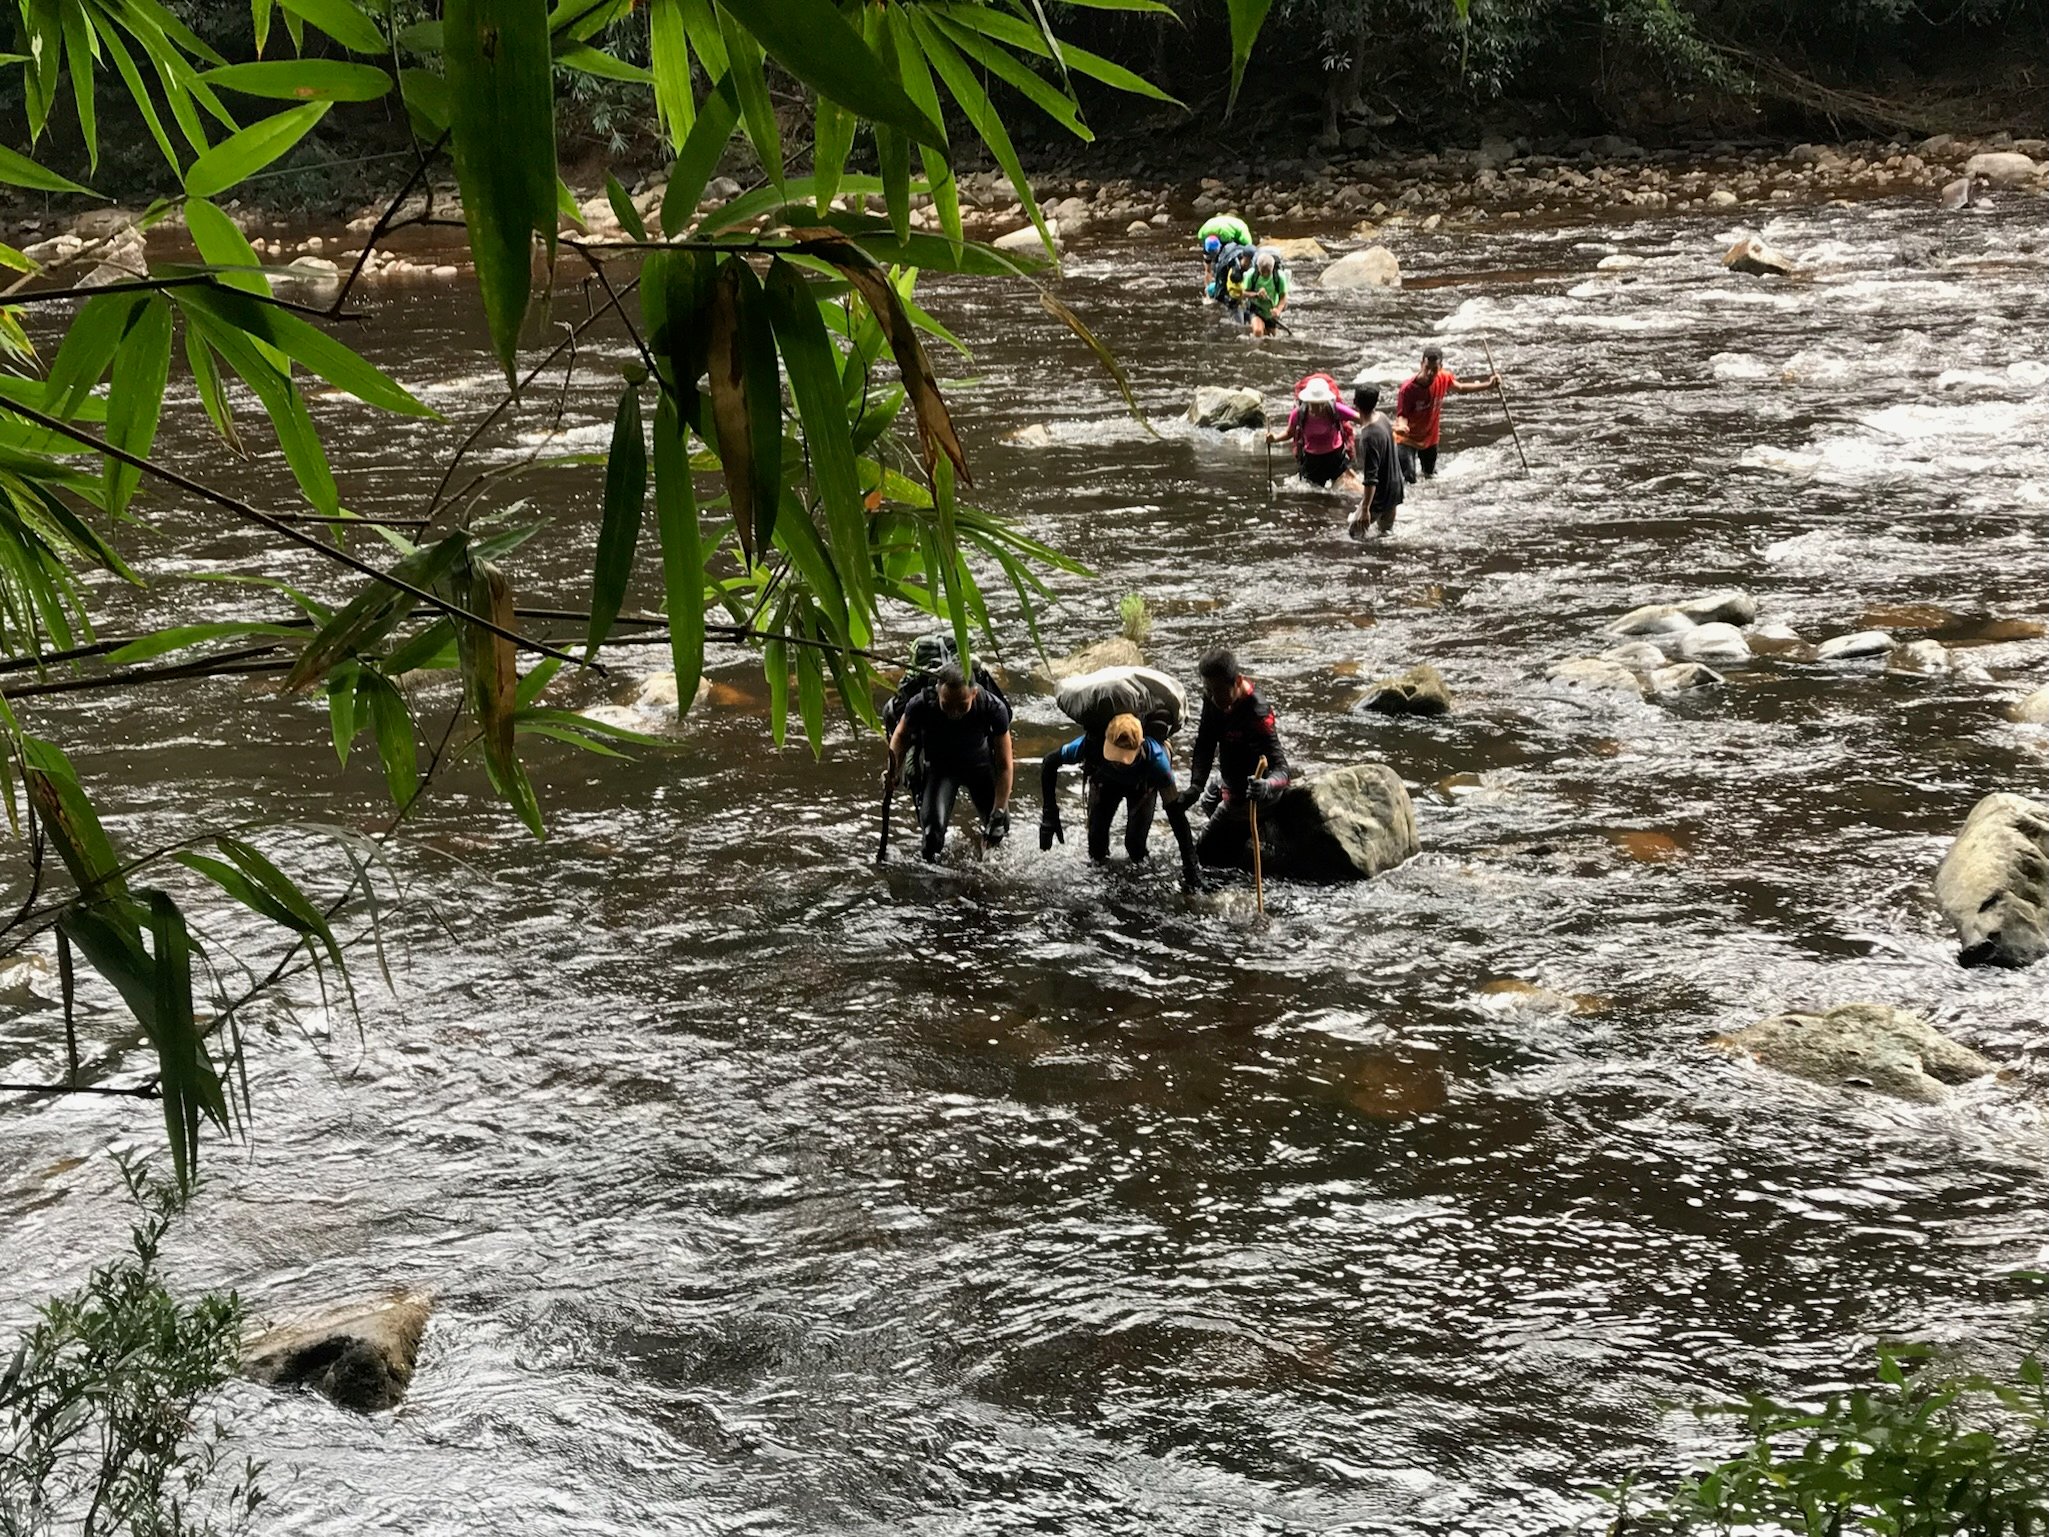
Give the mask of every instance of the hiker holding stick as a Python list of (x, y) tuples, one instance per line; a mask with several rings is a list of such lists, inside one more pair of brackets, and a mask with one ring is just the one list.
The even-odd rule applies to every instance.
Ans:
[(1433, 343), (1424, 349), (1419, 372), (1403, 383), (1396, 396), (1395, 440), (1399, 448), (1403, 478), (1412, 485), (1420, 478), (1434, 478), (1437, 466), (1442, 404), (1448, 394), (1476, 392), (1499, 388), (1499, 374), (1490, 374), (1485, 380), (1461, 381), (1443, 365), (1443, 348)]
[[(1193, 753), (1189, 796), (1202, 785), (1201, 804), (1211, 817), (1195, 849), (1198, 862), (1211, 867), (1244, 868), (1244, 849), (1250, 834), (1249, 806), (1254, 799), (1264, 804), (1279, 800), (1291, 781), (1288, 760), (1278, 738), (1273, 711), (1259, 698), (1252, 680), (1241, 673), (1235, 654), (1221, 647), (1207, 654), (1198, 667), (1205, 699)], [(1209, 779), (1213, 764), (1218, 772), (1216, 780)]]

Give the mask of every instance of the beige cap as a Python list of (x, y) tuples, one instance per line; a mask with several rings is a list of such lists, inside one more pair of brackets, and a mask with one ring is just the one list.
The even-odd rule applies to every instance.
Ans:
[(1143, 728), (1137, 717), (1128, 713), (1116, 716), (1109, 723), (1105, 731), (1104, 756), (1107, 761), (1123, 764), (1134, 763), (1142, 748), (1144, 737)]

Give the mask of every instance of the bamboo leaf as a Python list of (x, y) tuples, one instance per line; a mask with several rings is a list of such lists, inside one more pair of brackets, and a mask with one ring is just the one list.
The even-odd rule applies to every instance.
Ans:
[(0, 182), (34, 190), (80, 194), (95, 197), (102, 196), (90, 189), (46, 169), (24, 155), (4, 145), (0, 145)]
[(709, 382), (717, 446), (744, 561), (751, 566), (757, 544), (764, 546), (771, 540), (777, 500), (780, 492), (781, 398), (773, 335), (757, 279), (743, 258), (729, 257), (720, 264), (710, 314)]
[(308, 633), (303, 627), (258, 621), (217, 621), (167, 627), (138, 638), (108, 655), (106, 661), (113, 665), (127, 665), (156, 658), (189, 647), (217, 640), (256, 637), (303, 639)]
[(815, 199), (818, 210), (826, 211), (837, 194), (854, 139), (857, 121), (853, 114), (826, 96), (818, 95), (815, 104), (813, 156)]
[(608, 172), (606, 178), (606, 192), (609, 205), (624, 231), (638, 241), (647, 241), (648, 235), (641, 214), (624, 187), (615, 175)]
[[(412, 594), (380, 580), (370, 579), (351, 601), (331, 617), (310, 640), (281, 685), (286, 695), (301, 691), (326, 674), (334, 664), (365, 652), (391, 632), (412, 610), (417, 601)], [(467, 549), (469, 535), (460, 531), (402, 558), (391, 568), (391, 575), (416, 587), (428, 587), (455, 568)]]
[(197, 310), (244, 334), (263, 341), (335, 387), (374, 407), (402, 415), (439, 419), (437, 414), (388, 376), (347, 347), (295, 314), (261, 303), (239, 292), (196, 287), (183, 290), (180, 301), (188, 311)]
[(332, 102), (319, 101), (282, 111), (242, 129), (200, 154), (185, 173), (184, 184), (187, 195), (202, 198), (215, 197), (287, 153), (330, 109)]
[[(919, 108), (935, 120), (941, 120), (941, 108), (931, 73), (903, 7), (892, 7), (887, 14), (900, 77), (906, 91)], [(920, 144), (921, 163), (947, 239), (957, 248), (963, 238), (958, 189), (948, 158), (948, 147), (943, 139), (938, 145)]]
[(364, 12), (348, 0), (278, 0), (289, 14), (315, 26), (349, 50), (360, 54), (382, 56), (388, 52), (388, 45), (379, 29)]
[[(518, 679), (515, 647), (510, 639), (467, 622), (458, 622), (457, 631), (467, 696), (478, 723), (487, 773), (495, 789), (509, 803), (537, 838), (546, 835), (538, 805), (515, 750)], [(501, 569), (490, 561), (470, 559), (450, 574), (469, 611), (487, 618), (509, 631), (517, 625), (511, 588)]]
[(763, 648), (763, 667), (769, 691), (769, 722), (773, 741), (778, 750), (785, 745), (788, 709), (789, 675), (788, 648), (786, 642), (779, 638), (765, 642)]
[(346, 767), (357, 729), (357, 702), (361, 667), (342, 662), (331, 669), (327, 679), (331, 733), (340, 766)]
[(661, 226), (665, 237), (675, 237), (688, 226), (721, 156), (725, 152), (740, 115), (739, 96), (730, 76), (722, 77), (707, 95), (670, 171), (661, 208)]
[(444, 67), (449, 89), (456, 169), (489, 330), (509, 381), (516, 381), (518, 341), (531, 289), (533, 236), (540, 234), (551, 270), (555, 254), (556, 144), (549, 28), (545, 0), (449, 0), (444, 9)]
[(679, 0), (649, 0), (649, 49), (658, 115), (671, 145), (680, 153), (696, 119), (685, 25)]
[(127, 891), (115, 851), (67, 756), (53, 744), (24, 734), (17, 739), (27, 795), (75, 885), (84, 896), (122, 896)]
[(896, 84), (894, 76), (882, 68), (882, 60), (830, 0), (749, 0), (735, 9), (738, 19), (779, 64), (820, 96), (835, 101), (860, 118), (892, 128), (918, 142), (938, 148), (945, 147), (945, 134), (936, 114), (924, 110)]
[(688, 453), (688, 430), (680, 418), (674, 401), (665, 390), (659, 400), (654, 425), (654, 472), (657, 527), (661, 546), (672, 665), (675, 672), (679, 719), (688, 712), (701, 677), (704, 652), (704, 556)]
[(1019, 158), (1003, 124), (975, 73), (938, 28), (926, 19), (913, 15), (912, 22), (933, 66), (969, 122), (1009, 178), (1050, 257), (1058, 254)]
[(75, 313), (50, 367), (46, 383), (44, 409), (50, 414), (73, 421), (90, 393), (108, 370), (132, 320), (147, 302), (148, 296), (140, 293), (94, 294)]
[(1227, 118), (1234, 107), (1251, 51), (1270, 9), (1273, 0), (1227, 0), (1231, 40), (1231, 81), (1226, 110)]
[(358, 709), (367, 709), (391, 799), (396, 807), (405, 808), (419, 790), (414, 725), (403, 696), (392, 682), (375, 669), (362, 668), (358, 680)]
[(554, 55), (555, 63), (567, 69), (594, 77), (634, 84), (652, 86), (655, 78), (648, 69), (629, 63), (584, 42), (557, 46)]
[(852, 439), (841, 390), (836, 356), (808, 284), (791, 265), (778, 260), (772, 264), (764, 293), (795, 400), (826, 520), (834, 563), (849, 594), (847, 631), (854, 646), (866, 647), (872, 638), (873, 589), (866, 517)]
[(87, 147), (89, 168), (96, 173), (98, 160), (98, 146), (93, 65), (98, 53), (96, 32), (81, 0), (60, 0), (61, 24), (81, 137)]
[(235, 90), (244, 94), (281, 100), (365, 102), (380, 99), (390, 91), (393, 79), (384, 69), (369, 65), (336, 60), (305, 58), (233, 64), (204, 72), (198, 77), (213, 87)]
[(797, 648), (795, 655), (800, 719), (815, 760), (822, 758), (824, 720), (824, 686), (819, 653), (816, 649), (806, 646)]
[(720, 5), (716, 9), (729, 61), (726, 78), (734, 83), (740, 104), (743, 128), (772, 184), (780, 189), (785, 175), (779, 127), (765, 78), (763, 48), (748, 31), (735, 20), (727, 7)]
[(646, 495), (647, 461), (638, 387), (630, 382), (621, 390), (607, 463), (602, 521), (593, 566), (591, 608), (585, 651), (585, 661), (592, 659), (608, 634), (620, 610), (633, 568)]
[[(140, 458), (147, 458), (154, 443), (168, 375), (172, 335), (171, 306), (161, 298), (153, 298), (141, 310), (119, 346), (113, 362), (108, 399), (106, 438), (112, 446)], [(140, 468), (110, 459), (106, 461), (105, 510), (113, 517), (123, 516), (141, 478)]]

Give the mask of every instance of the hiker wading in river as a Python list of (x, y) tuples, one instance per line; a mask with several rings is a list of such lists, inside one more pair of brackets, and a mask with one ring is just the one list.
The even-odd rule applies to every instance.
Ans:
[(1163, 804), (1182, 859), (1184, 889), (1201, 890), (1192, 831), (1165, 746), (1147, 735), (1137, 715), (1121, 714), (1111, 719), (1100, 736), (1088, 731), (1043, 756), (1042, 763), (1042, 816), (1040, 826), (1040, 848), (1049, 851), (1055, 840), (1065, 841), (1056, 795), (1060, 767), (1079, 764), (1087, 782), (1087, 834), (1089, 859), (1100, 862), (1108, 859), (1111, 827), (1119, 806), (1127, 807), (1124, 846), (1132, 863), (1145, 861), (1155, 806)]
[(914, 741), (923, 757), (923, 780), (918, 799), (923, 859), (934, 862), (940, 857), (957, 794), (965, 788), (983, 820), (983, 837), (990, 846), (999, 846), (1009, 831), (1008, 807), (1014, 775), (1010, 709), (993, 691), (980, 688), (957, 660), (941, 668), (936, 684), (917, 697), (905, 710), (890, 739), (892, 781), (899, 774)]
[[(1277, 733), (1273, 711), (1258, 697), (1252, 680), (1241, 674), (1235, 654), (1220, 647), (1205, 656), (1199, 666), (1204, 702), (1194, 749), (1189, 796), (1201, 785), (1201, 804), (1211, 817), (1197, 845), (1197, 859), (1204, 866), (1242, 868), (1250, 835), (1249, 802), (1265, 804), (1279, 800), (1291, 781), (1288, 763)], [(1266, 765), (1263, 776), (1255, 777), (1262, 759)], [(1218, 777), (1209, 778), (1214, 763)]]
[(1268, 433), (1268, 443), (1292, 442), (1299, 472), (1305, 481), (1319, 487), (1341, 482), (1349, 489), (1357, 489), (1357, 481), (1352, 477), (1349, 452), (1352, 424), (1357, 420), (1354, 409), (1338, 401), (1328, 377), (1316, 374), (1300, 384), (1295, 403), (1282, 433)]
[(1403, 479), (1412, 485), (1420, 478), (1435, 478), (1437, 464), (1442, 404), (1448, 394), (1481, 392), (1499, 387), (1498, 373), (1478, 381), (1461, 381), (1442, 365), (1442, 348), (1433, 344), (1424, 349), (1418, 373), (1403, 383), (1397, 393), (1394, 438), (1399, 448)]
[(1397, 511), (1405, 497), (1405, 482), (1398, 464), (1398, 451), (1389, 419), (1377, 410), (1379, 387), (1360, 379), (1352, 385), (1352, 404), (1360, 419), (1353, 433), (1353, 462), (1362, 490), (1361, 502), (1348, 521), (1348, 532), (1354, 540), (1364, 540), (1370, 532), (1376, 538), (1392, 534)]

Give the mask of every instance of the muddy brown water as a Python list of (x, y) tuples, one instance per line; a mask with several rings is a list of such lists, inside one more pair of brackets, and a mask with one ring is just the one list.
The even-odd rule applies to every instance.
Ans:
[[(757, 670), (734, 660), (675, 747), (621, 765), (543, 748), (533, 755), (552, 838), (530, 843), (464, 769), (393, 860), (408, 901), (388, 918), (396, 997), (361, 963), (362, 1024), (316, 1003), (254, 1035), (254, 1135), (222, 1147), (174, 1256), (185, 1281), (236, 1285), (257, 1313), (394, 1286), (430, 1287), (438, 1305), (412, 1396), (383, 1419), (240, 1386), (224, 1407), (270, 1470), (265, 1529), (298, 1532), (1548, 1533), (1600, 1518), (1594, 1486), (1708, 1446), (1678, 1404), (1749, 1389), (1809, 1394), (1856, 1372), (1877, 1335), (1949, 1340), (1997, 1360), (2039, 1321), (2009, 1274), (2045, 1254), (2044, 976), (1960, 970), (1928, 878), (1969, 805), (1991, 788), (2041, 793), (2049, 738), (2001, 713), (2045, 671), (2049, 580), (2049, 258), (2037, 203), (1950, 221), (1900, 203), (1785, 212), (1767, 233), (1818, 264), (1813, 281), (1783, 286), (1721, 274), (1722, 224), (1680, 219), (1419, 237), (1401, 250), (1411, 272), (1565, 273), (1335, 298), (1304, 289), (1289, 337), (1256, 349), (1199, 305), (1179, 241), (1086, 247), (1065, 284), (1129, 366), (1160, 431), (1149, 437), (1037, 305), (991, 288), (930, 285), (930, 306), (976, 348), (956, 399), (984, 504), (1088, 561), (1101, 580), (1060, 579), (1046, 634), (1056, 653), (1106, 634), (1123, 592), (1151, 599), (1155, 660), (1183, 675), (1213, 642), (1237, 644), (1305, 766), (1386, 756), (1415, 790), (1423, 856), (1350, 890), (1274, 889), (1264, 930), (1238, 890), (1192, 905), (1153, 869), (1035, 849), (1036, 767), (1019, 776), (1019, 838), (991, 860), (873, 868), (876, 745), (836, 729), (821, 759), (766, 744)], [(375, 767), (337, 769), (318, 706), (280, 711), (259, 683), (222, 682), (37, 707), (140, 846), (211, 818), (376, 823)], [(1443, 476), (1411, 497), (1388, 548), (1352, 547), (1340, 499), (1286, 486), (1269, 507), (1259, 450), (1173, 420), (1196, 382), (1252, 382), (1274, 400), (1312, 366), (1399, 380), (1430, 335), (1470, 374), (1485, 336), (1508, 373), (1533, 473), (1522, 477), (1491, 399), (1450, 402)], [(1964, 646), (1993, 682), (1758, 659), (1718, 691), (1655, 705), (1564, 697), (1539, 680), (1628, 606), (1734, 585), (1815, 640), (1880, 618)], [(161, 1137), (121, 1103), (9, 1100), (0, 1115), (0, 1317), (8, 1322), (119, 1243), (125, 1224), (104, 1149)], [(373, 291), (363, 345), (451, 417), (440, 427), (319, 403), (353, 506), (413, 506), (494, 387), (467, 288)], [(1918, 1006), (2015, 1070), (1937, 1110), (1836, 1094), (1719, 1059), (1700, 1043), (1776, 1009), (1867, 999)], [(596, 530), (590, 475), (537, 477), (523, 491), (552, 530), (527, 590), (569, 606)], [(176, 506), (146, 555), (161, 578), (206, 555), (315, 581), (317, 569)], [(1402, 723), (1353, 711), (1371, 678), (1427, 659), (1458, 696), (1451, 718)], [(51, 1008), (22, 994), (0, 1034), (6, 1078), (55, 1072)], [(618, 338), (563, 406), (568, 445), (602, 446)], [(273, 453), (244, 466), (183, 437), (220, 483), (284, 507), (289, 483)], [(1016, 690), (1026, 755), (1062, 736), (1050, 699)], [(499, 465), (540, 443), (550, 396), (488, 447)], [(620, 677), (577, 698), (628, 698), (656, 654), (620, 651)], [(1031, 659), (1013, 604), (991, 585), (1007, 662)], [(1002, 441), (1041, 422), (1051, 447)]]

